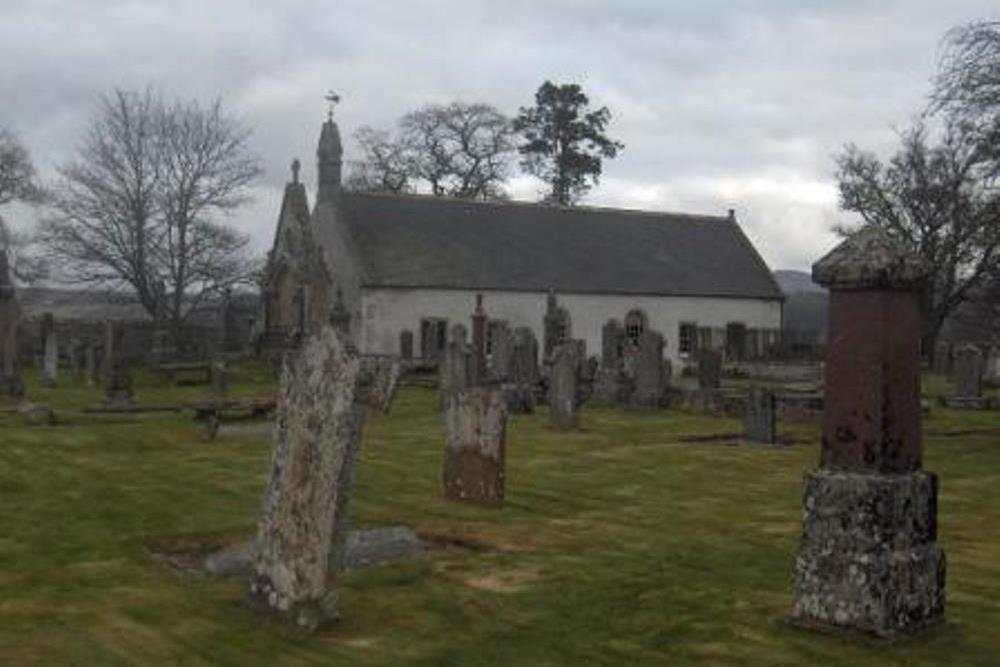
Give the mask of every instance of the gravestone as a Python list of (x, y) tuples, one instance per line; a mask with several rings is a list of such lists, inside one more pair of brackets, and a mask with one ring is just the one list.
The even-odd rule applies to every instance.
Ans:
[(113, 321), (107, 320), (105, 326), (103, 361), (103, 373), (105, 388), (106, 401), (114, 406), (123, 407), (130, 405), (133, 395), (131, 377), (124, 361), (116, 354), (118, 331)]
[(487, 378), (487, 352), (486, 348), (487, 342), (487, 317), (483, 305), (483, 294), (476, 294), (475, 309), (471, 317), (472, 325), (472, 362), (470, 368), (470, 375), (473, 385), (480, 385), (485, 383)]
[(413, 346), (413, 332), (409, 330), (403, 330), (400, 334), (400, 355), (403, 360), (408, 361), (412, 360), (414, 347)]
[(85, 382), (88, 387), (92, 387), (96, 385), (98, 381), (98, 375), (96, 359), (97, 353), (97, 346), (90, 340), (84, 342), (84, 364)]
[(15, 289), (8, 263), (6, 248), (0, 248), (0, 394), (13, 398), (23, 397), (24, 387), (18, 371), (17, 356), (17, 330), (20, 317), (20, 309), (17, 302)]
[(699, 388), (703, 393), (714, 394), (719, 392), (721, 384), (722, 356), (720, 352), (715, 349), (705, 348), (698, 351), (698, 374)]
[(579, 425), (579, 378), (582, 361), (580, 357), (580, 347), (576, 341), (568, 341), (556, 348), (549, 378), (548, 399), (550, 411), (550, 422), (553, 427), (560, 430), (576, 429)]
[(620, 320), (611, 318), (602, 326), (602, 353), (600, 363), (595, 376), (593, 395), (594, 401), (601, 404), (610, 405), (625, 402), (632, 391), (630, 380), (625, 374), (624, 369), (623, 353), (625, 341), (625, 333), (624, 328)]
[(440, 404), (442, 408), (447, 408), (450, 398), (454, 395), (472, 385), (472, 352), (467, 342), (467, 333), (465, 327), (460, 324), (452, 325), (441, 368), (441, 395)]
[(571, 335), (571, 327), (570, 318), (567, 310), (559, 305), (555, 294), (551, 289), (547, 296), (546, 309), (543, 319), (543, 362), (547, 365), (551, 363), (556, 349), (564, 342), (569, 340)]
[(444, 494), (449, 499), (482, 504), (496, 504), (503, 501), (505, 488), (505, 448), (507, 405), (501, 390), (494, 387), (473, 387), (458, 392), (450, 397), (445, 414), (447, 438), (443, 474)]
[(509, 381), (505, 387), (509, 413), (529, 414), (534, 411), (537, 401), (537, 394), (540, 376), (538, 364), (538, 343), (533, 331), (530, 327), (518, 327), (513, 330), (512, 355), (510, 365)]
[(330, 562), (338, 544), (344, 544), (346, 507), (351, 494), (368, 402), (373, 394), (391, 401), (387, 387), (395, 385), (399, 370), (398, 361), (375, 359), (370, 363), (359, 357), (332, 325), (323, 326), (318, 335), (306, 337), (300, 349), (285, 356), (278, 402), (272, 465), (257, 533), (257, 545), (249, 589), (250, 604), (274, 613), (300, 628), (311, 630), (337, 618), (336, 593), (326, 585), (333, 569)]
[(491, 337), (490, 376), (493, 380), (502, 384), (509, 382), (511, 377), (514, 352), (514, 337), (506, 322), (500, 321), (490, 322)]
[(959, 408), (983, 409), (987, 402), (982, 395), (983, 355), (979, 348), (974, 345), (968, 344), (960, 346), (955, 349), (953, 367), (955, 390), (954, 395), (947, 397), (946, 401), (949, 406)]
[(932, 363), (933, 372), (940, 375), (947, 375), (951, 373), (951, 346), (949, 342), (940, 341), (935, 344)]
[(945, 558), (937, 543), (937, 475), (922, 470), (919, 340), (922, 322), (918, 297), (931, 267), (879, 227), (869, 226), (857, 232), (813, 265), (813, 280), (830, 290), (820, 469), (806, 475), (802, 538), (795, 562), (793, 620), (807, 626), (832, 626), (887, 637), (918, 630), (942, 620), (944, 612)]
[(1000, 382), (1000, 347), (996, 346), (991, 346), (987, 355), (982, 376), (984, 382), (988, 382), (995, 385)]
[(41, 325), (43, 354), (42, 363), (41, 382), (42, 386), (51, 388), (55, 386), (58, 372), (58, 342), (54, 319), (50, 311), (43, 314)]
[(83, 369), (80, 358), (81, 346), (80, 340), (75, 336), (69, 339), (69, 343), (66, 349), (69, 364), (69, 368), (75, 380), (81, 380)]
[(662, 405), (665, 398), (669, 376), (665, 374), (663, 354), (664, 342), (662, 334), (646, 328), (640, 335), (634, 368), (635, 386), (629, 402), (633, 405), (643, 407), (656, 407)]
[(745, 416), (745, 437), (747, 441), (757, 443), (772, 444), (776, 443), (776, 401), (774, 392), (760, 387), (751, 387), (747, 401)]
[(210, 373), (212, 390), (213, 394), (216, 399), (223, 399), (228, 395), (229, 373), (226, 362), (223, 357), (216, 357), (211, 363)]
[(152, 343), (150, 353), (150, 364), (155, 367), (177, 358), (177, 350), (169, 328), (168, 299), (164, 282), (160, 279), (154, 283), (153, 289), (154, 307), (154, 325)]

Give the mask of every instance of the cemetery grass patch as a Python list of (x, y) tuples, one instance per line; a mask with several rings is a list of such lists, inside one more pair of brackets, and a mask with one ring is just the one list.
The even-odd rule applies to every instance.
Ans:
[[(358, 525), (407, 525), (421, 534), (471, 548), (442, 549), (431, 557), (349, 572), (339, 580), (341, 623), (310, 637), (244, 609), (245, 580), (180, 577), (151, 558), (150, 548), (238, 539), (254, 532), (270, 458), (267, 438), (230, 438), (204, 443), (189, 414), (153, 413), (112, 422), (81, 413), (102, 394), (66, 378), (55, 390), (41, 390), (29, 376), (29, 396), (52, 407), (73, 425), (27, 428), (13, 415), (0, 418), (0, 665), (664, 665), (994, 665), (1000, 648), (1000, 458), (1000, 412), (962, 412), (935, 407), (926, 423), (926, 468), (941, 475), (939, 542), (948, 555), (948, 621), (924, 637), (887, 645), (805, 632), (783, 622), (790, 610), (792, 561), (801, 529), (801, 479), (818, 459), (818, 422), (782, 421), (779, 426), (798, 446), (781, 448), (691, 446), (680, 437), (740, 432), (740, 420), (682, 412), (583, 408), (581, 430), (567, 433), (549, 429), (546, 412), (511, 418), (508, 434), (507, 503), (492, 509), (444, 501), (441, 485), (444, 434), (433, 391), (404, 389), (389, 416), (371, 415), (350, 515)], [(209, 388), (171, 385), (138, 373), (137, 400), (150, 404), (202, 400)], [(265, 367), (234, 371), (233, 393), (246, 397), (274, 395), (273, 379)]]

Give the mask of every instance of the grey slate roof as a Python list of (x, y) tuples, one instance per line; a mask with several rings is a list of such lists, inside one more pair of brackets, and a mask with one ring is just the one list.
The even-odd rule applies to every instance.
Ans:
[[(338, 218), (345, 224), (362, 260), (362, 285), (373, 287), (409, 287), (558, 292), (702, 296), (779, 299), (784, 297), (766, 265), (732, 218), (721, 217), (506, 202), (473, 202), (440, 197), (342, 192), (338, 198)], [(329, 220), (316, 220), (316, 224), (330, 224)]]

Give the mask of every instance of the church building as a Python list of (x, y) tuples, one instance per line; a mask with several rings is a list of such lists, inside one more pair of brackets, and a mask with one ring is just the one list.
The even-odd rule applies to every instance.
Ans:
[(292, 335), (316, 330), (332, 317), (343, 319), (362, 354), (400, 354), (433, 362), (443, 350), (451, 323), (469, 325), (478, 294), (491, 322), (505, 321), (509, 327), (530, 326), (541, 341), (546, 312), (557, 308), (564, 323), (560, 336), (585, 340), (588, 355), (600, 354), (602, 326), (614, 317), (624, 324), (627, 342), (635, 342), (646, 327), (661, 332), (666, 340), (665, 355), (677, 369), (699, 347), (720, 348), (732, 359), (761, 357), (778, 338), (784, 296), (763, 260), (741, 230), (733, 214), (713, 216), (504, 201), (473, 201), (443, 197), (353, 192), (342, 188), (343, 151), (338, 127), (331, 117), (323, 124), (318, 146), (318, 185), (312, 210), (295, 161), (286, 187), (263, 287), (264, 345), (280, 348)]

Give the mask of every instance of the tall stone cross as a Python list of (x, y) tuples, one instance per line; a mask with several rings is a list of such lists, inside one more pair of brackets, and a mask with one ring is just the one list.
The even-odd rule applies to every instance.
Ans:
[(793, 620), (808, 625), (837, 626), (885, 637), (910, 632), (942, 620), (944, 612), (945, 558), (936, 542), (938, 482), (935, 474), (923, 471), (920, 414), (920, 291), (931, 268), (903, 244), (871, 225), (856, 233), (813, 265), (813, 280), (830, 289), (829, 317), (820, 467), (806, 476), (802, 539), (795, 562)]

